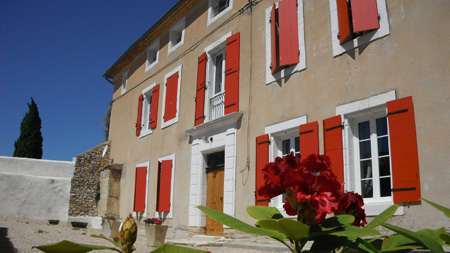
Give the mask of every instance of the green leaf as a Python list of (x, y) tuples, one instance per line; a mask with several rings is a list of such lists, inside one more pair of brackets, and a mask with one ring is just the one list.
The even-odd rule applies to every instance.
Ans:
[(57, 243), (39, 246), (35, 246), (32, 248), (36, 248), (44, 252), (51, 253), (57, 253), (61, 252), (70, 253), (81, 253), (88, 252), (92, 250), (113, 250), (118, 252), (122, 252), (120, 250), (114, 247), (109, 247), (105, 246), (95, 245), (81, 244), (65, 240)]
[(364, 228), (371, 229), (372, 229), (378, 226), (382, 223), (383, 223), (393, 216), (393, 215), (397, 210), (399, 207), (399, 205), (395, 204), (385, 210), (380, 214), (374, 218), (371, 222), (367, 224)]
[(342, 236), (346, 237), (350, 240), (352, 241), (358, 238), (359, 237), (369, 236), (380, 235), (379, 231), (378, 231), (374, 229), (368, 229), (364, 228), (364, 229), (354, 226), (346, 226), (348, 227), (344, 227), (344, 230), (331, 233), (330, 232), (331, 235)]
[(221, 223), (227, 226), (243, 232), (259, 235), (271, 237), (280, 241), (281, 241), (287, 238), (284, 234), (269, 230), (252, 226), (226, 214), (219, 211), (202, 206), (198, 206), (196, 207), (212, 219)]
[(324, 220), (321, 225), (324, 231), (334, 229), (340, 227), (351, 225), (354, 222), (355, 218), (353, 215), (336, 215), (338, 216), (331, 217)]
[(164, 243), (164, 244), (159, 245), (157, 248), (152, 251), (152, 253), (161, 253), (165, 252), (178, 253), (204, 253), (209, 252), (204, 250), (194, 249), (190, 248), (176, 245)]
[(439, 234), (440, 229), (436, 231), (428, 230), (423, 230), (415, 232), (389, 224), (383, 223), (381, 225), (393, 231), (406, 237), (419, 243), (425, 247), (433, 252), (444, 252), (441, 241), (436, 239), (434, 235)]
[(311, 252), (331, 252), (334, 250), (350, 243), (351, 241), (347, 240), (349, 239), (345, 237), (334, 236), (328, 235), (322, 235), (314, 238), (314, 242), (312, 246), (311, 247)]
[(444, 241), (446, 242), (444, 243), (450, 244), (450, 234), (440, 234), (440, 238)]
[(442, 206), (433, 202), (430, 201), (423, 198), (420, 199), (423, 200), (432, 206), (441, 211), (448, 217), (450, 218), (450, 209)]
[(248, 206), (247, 209), (247, 213), (253, 218), (258, 220), (262, 220), (276, 218), (280, 217), (280, 215), (282, 219), (282, 216), (278, 209), (276, 207), (260, 206)]
[(385, 239), (382, 246), (382, 250), (391, 250), (399, 247), (416, 243), (417, 242), (404, 236), (399, 234), (393, 234), (395, 235), (391, 235), (386, 238)]
[(91, 237), (100, 238), (106, 240), (110, 242), (114, 245), (120, 248), (121, 248), (121, 244), (120, 241), (116, 242), (113, 239), (105, 237), (106, 236), (100, 235), (91, 235)]
[(309, 226), (292, 219), (285, 218), (276, 220), (273, 219), (261, 220), (257, 222), (257, 225), (263, 228), (276, 231), (285, 234), (289, 239), (297, 241), (301, 240), (308, 237), (309, 233)]

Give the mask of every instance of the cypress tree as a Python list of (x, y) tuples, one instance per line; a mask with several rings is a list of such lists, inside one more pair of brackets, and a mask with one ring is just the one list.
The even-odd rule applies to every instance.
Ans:
[(21, 123), (20, 131), (20, 135), (18, 139), (14, 142), (15, 149), (12, 157), (23, 157), (30, 158), (41, 159), (43, 154), (42, 147), (43, 139), (41, 131), (41, 120), (37, 106), (32, 97), (31, 100), (31, 104), (27, 102), (29, 109), (25, 115)]

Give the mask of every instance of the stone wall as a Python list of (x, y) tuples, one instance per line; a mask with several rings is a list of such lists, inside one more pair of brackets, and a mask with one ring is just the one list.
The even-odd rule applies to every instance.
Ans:
[(98, 202), (100, 199), (100, 172), (112, 162), (109, 157), (110, 151), (110, 142), (105, 142), (77, 156), (74, 173), (71, 183), (69, 206), (69, 217), (75, 217), (80, 216), (84, 217), (89, 216), (91, 217), (98, 216)]

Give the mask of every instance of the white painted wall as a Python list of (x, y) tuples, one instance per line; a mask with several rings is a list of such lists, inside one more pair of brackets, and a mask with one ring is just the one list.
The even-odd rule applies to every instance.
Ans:
[(64, 221), (68, 221), (68, 211), (71, 181), (75, 166), (75, 162), (69, 162), (45, 160), (22, 158), (0, 157), (0, 217), (24, 217), (38, 220), (57, 219)]

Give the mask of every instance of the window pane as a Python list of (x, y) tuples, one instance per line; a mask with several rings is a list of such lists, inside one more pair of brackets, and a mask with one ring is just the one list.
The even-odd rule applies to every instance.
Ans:
[(371, 157), (371, 145), (370, 140), (365, 140), (367, 141), (361, 141), (360, 144), (360, 159), (372, 158)]
[(222, 76), (223, 58), (223, 54), (219, 54), (216, 56), (215, 69), (215, 94), (216, 94), (222, 91)]
[(390, 177), (385, 177), (387, 178), (381, 178), (380, 181), (380, 196), (383, 197), (387, 196), (391, 196), (391, 186)]
[(371, 160), (365, 160), (367, 161), (362, 161), (360, 162), (361, 170), (361, 177), (362, 179), (367, 178), (372, 178), (372, 164)]
[(287, 140), (283, 140), (282, 143), (282, 155), (284, 156), (289, 154), (290, 152), (290, 139), (285, 139)]
[(359, 138), (361, 140), (370, 138), (370, 126), (369, 121), (365, 121), (358, 124)]
[(387, 136), (379, 138), (378, 139), (378, 155), (381, 156), (389, 155), (388, 138)]
[(378, 136), (387, 135), (387, 118), (385, 117), (380, 118), (376, 119), (377, 133)]
[(295, 156), (298, 157), (300, 156), (300, 150), (299, 141), (299, 137), (295, 137)]
[(390, 174), (390, 166), (389, 157), (384, 157), (379, 159), (379, 168), (380, 176), (389, 176)]
[(373, 181), (371, 180), (362, 180), (361, 183), (362, 194), (363, 198), (368, 198), (373, 197)]

